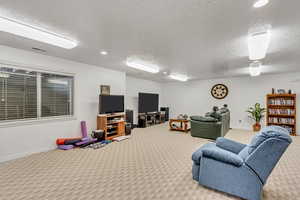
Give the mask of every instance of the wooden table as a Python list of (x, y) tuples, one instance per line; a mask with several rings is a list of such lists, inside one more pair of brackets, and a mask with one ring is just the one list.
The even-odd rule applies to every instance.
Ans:
[[(172, 131), (180, 131), (188, 133), (186, 132), (190, 131), (189, 124), (190, 121), (185, 119), (170, 119), (169, 124), (171, 132)], [(180, 123), (180, 127), (175, 127), (171, 126), (175, 123)]]

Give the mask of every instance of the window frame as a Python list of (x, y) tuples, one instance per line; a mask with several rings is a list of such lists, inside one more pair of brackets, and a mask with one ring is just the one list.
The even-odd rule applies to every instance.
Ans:
[[(36, 79), (37, 81), (37, 117), (35, 118), (20, 119), (8, 120), (4, 120), (0, 121), (0, 128), (10, 127), (35, 124), (44, 123), (56, 121), (63, 121), (76, 120), (75, 98), (75, 94), (76, 74), (74, 73), (65, 72), (59, 71), (45, 70), (40, 66), (38, 66), (30, 65), (32, 67), (28, 67), (29, 65), (27, 65), (16, 63), (9, 62), (0, 60), (0, 66), (3, 67), (13, 68), (22, 70), (33, 71), (37, 73)], [(41, 107), (42, 101), (41, 103), (42, 98), (41, 97), (42, 90), (41, 74), (44, 73), (52, 74), (56, 75), (69, 76), (73, 78), (72, 89), (70, 90), (71, 94), (71, 102), (72, 114), (70, 115), (55, 116), (47, 117), (43, 117), (41, 116), (42, 106)], [(47, 67), (42, 67), (45, 68)]]

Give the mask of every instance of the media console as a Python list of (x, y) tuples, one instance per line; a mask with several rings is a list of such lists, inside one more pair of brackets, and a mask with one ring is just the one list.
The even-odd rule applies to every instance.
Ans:
[(117, 113), (115, 114), (101, 114), (97, 116), (97, 127), (98, 131), (100, 129), (104, 131), (106, 140), (112, 140), (113, 138), (125, 135), (125, 114), (123, 113)]
[(140, 128), (144, 128), (153, 125), (163, 123), (165, 122), (165, 113), (163, 112), (152, 112), (150, 113), (139, 113), (138, 116), (138, 127)]

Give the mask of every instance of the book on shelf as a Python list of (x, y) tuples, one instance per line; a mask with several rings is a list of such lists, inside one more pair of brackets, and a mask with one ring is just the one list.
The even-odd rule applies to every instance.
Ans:
[(273, 123), (284, 124), (289, 124), (294, 125), (295, 123), (295, 119), (293, 118), (287, 118), (273, 117), (269, 117), (269, 123)]
[(269, 114), (274, 115), (294, 115), (295, 113), (295, 109), (269, 109)]
[(284, 105), (293, 106), (295, 102), (294, 101), (293, 99), (277, 98), (275, 99), (269, 99), (269, 105)]

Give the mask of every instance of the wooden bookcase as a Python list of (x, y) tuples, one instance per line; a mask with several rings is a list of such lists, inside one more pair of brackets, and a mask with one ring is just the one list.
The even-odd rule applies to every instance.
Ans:
[(125, 114), (123, 113), (119, 113), (121, 114), (110, 114), (98, 115), (97, 120), (97, 129), (105, 130), (104, 131), (106, 140), (112, 140), (113, 138), (125, 135)]
[(276, 125), (281, 126), (288, 129), (291, 135), (296, 135), (296, 94), (268, 94), (266, 99), (267, 103), (267, 113), (266, 117), (267, 125)]

